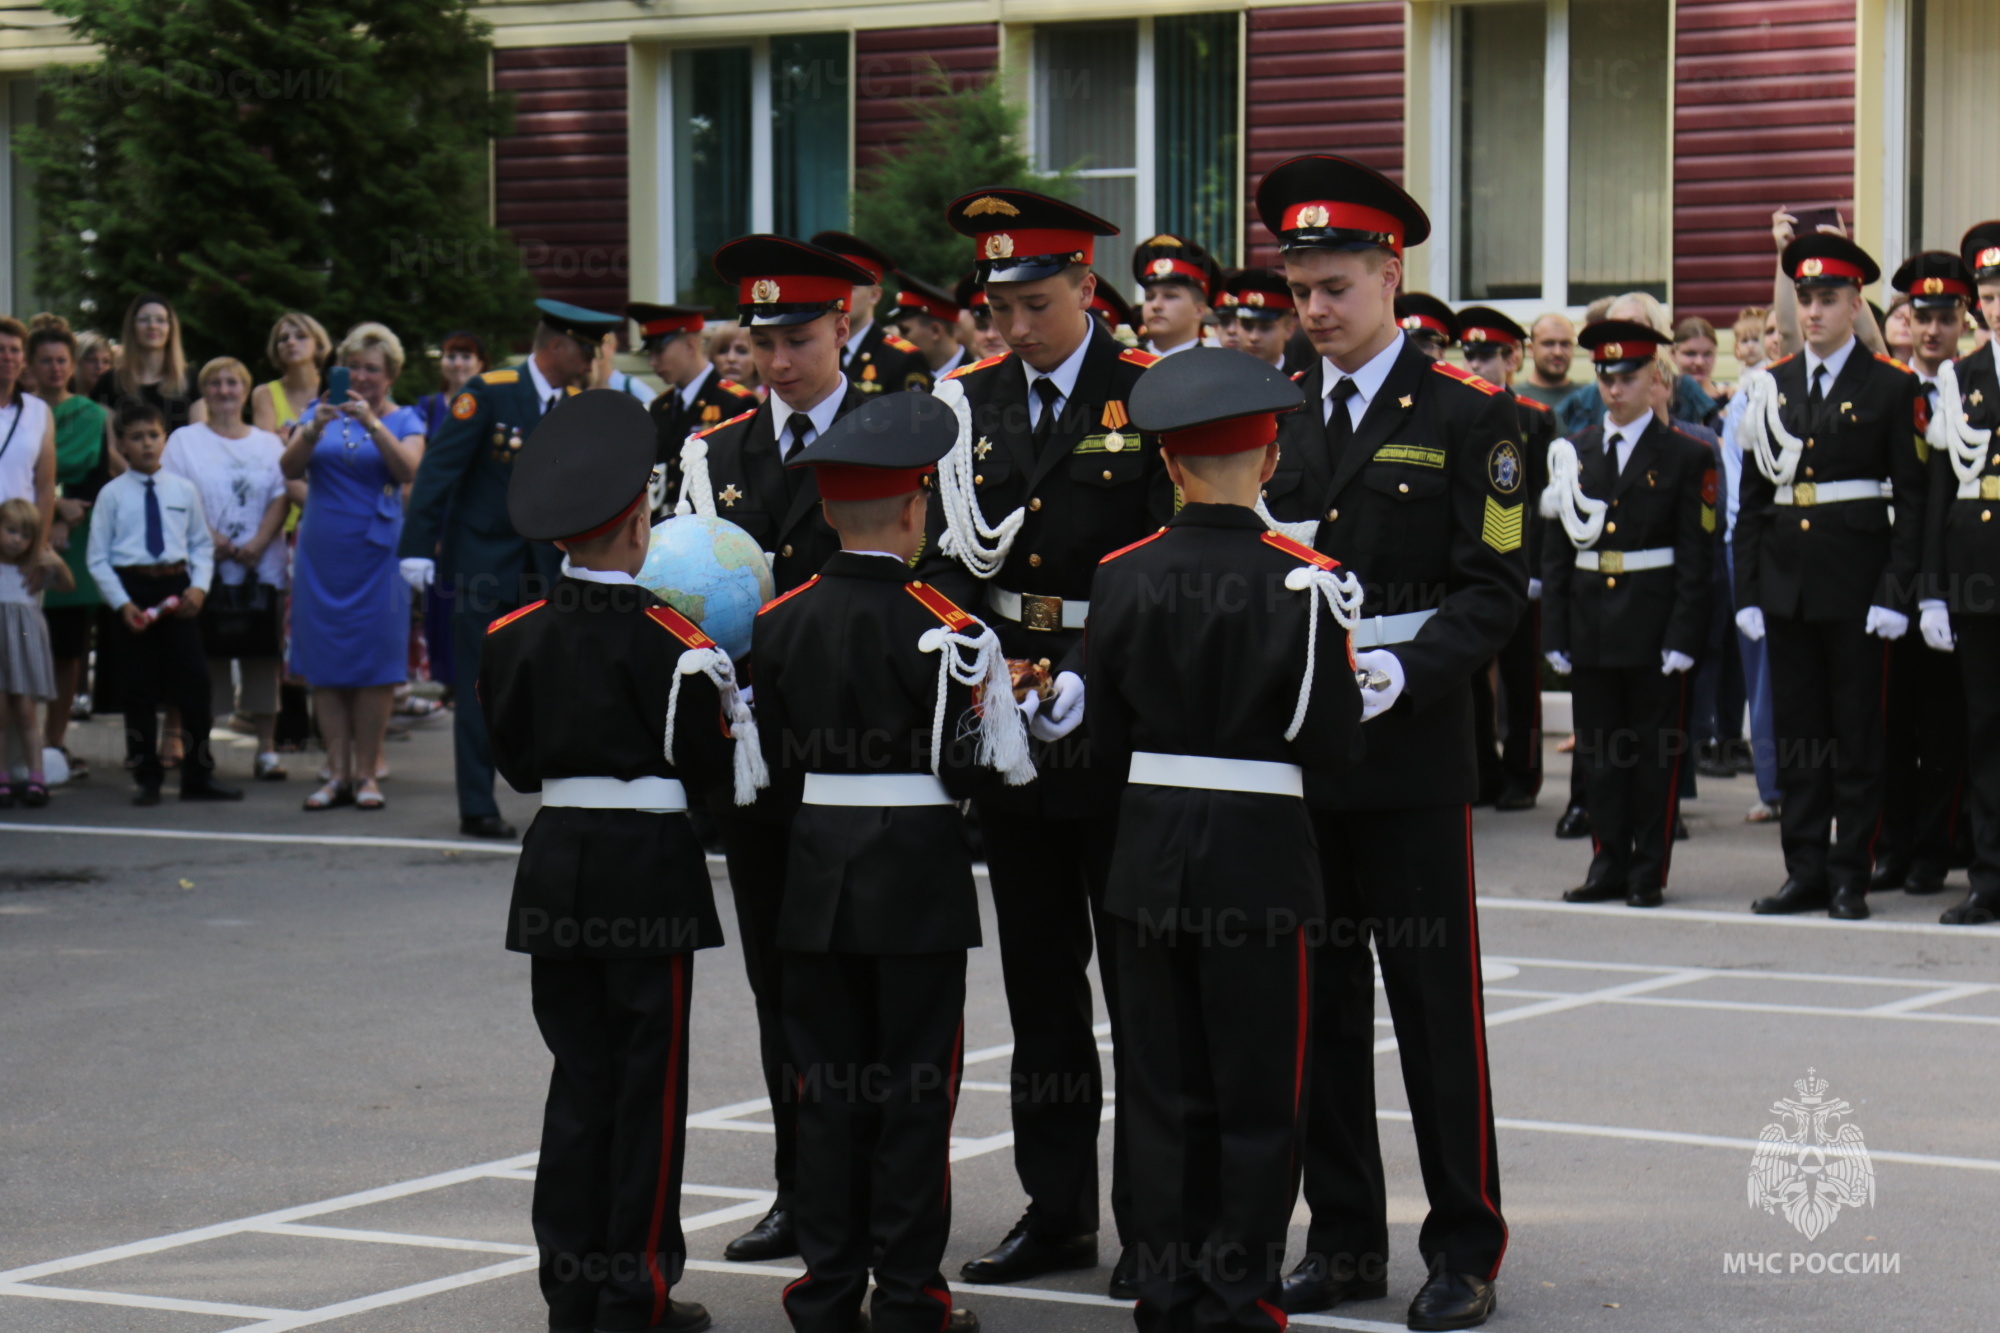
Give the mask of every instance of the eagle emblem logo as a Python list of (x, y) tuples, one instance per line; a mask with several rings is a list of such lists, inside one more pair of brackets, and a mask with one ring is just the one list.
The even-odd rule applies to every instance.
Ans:
[(974, 200), (967, 205), (964, 211), (966, 217), (976, 217), (989, 214), (1012, 217), (1019, 215), (1020, 210), (1010, 202), (995, 196), (987, 195)]
[(1503, 441), (1494, 448), (1489, 457), (1489, 479), (1494, 489), (1503, 494), (1512, 494), (1521, 487), (1524, 471), (1521, 454), (1512, 442)]
[(1301, 228), (1321, 228), (1328, 224), (1330, 216), (1328, 209), (1322, 204), (1308, 204), (1301, 208), (1297, 217), (1297, 226)]
[(1778, 1099), (1770, 1109), (1779, 1120), (1763, 1127), (1746, 1182), (1749, 1206), (1783, 1217), (1809, 1241), (1828, 1230), (1843, 1209), (1874, 1206), (1876, 1176), (1860, 1128), (1848, 1121), (1853, 1108), (1846, 1100), (1827, 1097), (1830, 1083), (1810, 1068), (1805, 1078), (1793, 1082), (1795, 1096)]
[(780, 287), (776, 281), (769, 279), (760, 279), (753, 284), (751, 298), (752, 304), (773, 304), (780, 300)]
[(988, 260), (1009, 258), (1013, 256), (1015, 251), (1013, 238), (1007, 233), (996, 233), (987, 238), (984, 249), (985, 256)]

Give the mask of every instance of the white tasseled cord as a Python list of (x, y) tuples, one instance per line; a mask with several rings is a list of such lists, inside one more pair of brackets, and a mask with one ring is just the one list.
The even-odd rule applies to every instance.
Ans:
[(1766, 369), (1758, 368), (1747, 372), (1742, 379), (1738, 390), (1746, 396), (1746, 408), (1739, 425), (1739, 435), (1763, 475), (1776, 486), (1791, 486), (1803, 453), (1803, 441), (1786, 429), (1780, 417), (1780, 393), (1774, 376)]
[(1290, 590), (1307, 592), (1309, 601), (1307, 654), (1302, 682), (1293, 717), (1285, 735), (1287, 741), (1295, 740), (1308, 712), (1317, 657), (1317, 639), (1320, 602), (1323, 598), (1343, 632), (1350, 632), (1358, 622), (1364, 599), (1364, 591), (1358, 579), (1350, 573), (1340, 573), (1306, 564), (1293, 570), (1286, 576), (1285, 585)]
[(1601, 537), (1609, 506), (1607, 501), (1588, 496), (1581, 487), (1581, 462), (1573, 444), (1568, 438), (1557, 438), (1548, 449), (1550, 483), (1544, 493), (1541, 508), (1545, 516), (1559, 518), (1572, 543), (1579, 549), (1589, 549)]
[(763, 757), (757, 727), (750, 706), (743, 699), (735, 681), (732, 659), (720, 647), (686, 649), (679, 660), (670, 692), (664, 732), (663, 753), (669, 764), (674, 763), (675, 728), (682, 680), (696, 673), (705, 674), (716, 685), (733, 739), (734, 802), (741, 807), (755, 803), (757, 790), (769, 784), (768, 770)]
[(948, 378), (934, 388), (932, 395), (951, 408), (959, 423), (956, 444), (938, 464), (938, 491), (945, 510), (946, 529), (939, 543), (943, 555), (958, 557), (973, 575), (990, 580), (1005, 563), (1025, 518), (1025, 511), (1017, 508), (990, 529), (985, 523), (976, 495), (971, 410), (962, 384)]
[(1954, 471), (1961, 485), (1976, 481), (1984, 471), (1986, 452), (1994, 434), (1993, 430), (1973, 428), (1968, 424), (1953, 362), (1947, 360), (1940, 368), (1937, 380), (1938, 404), (1927, 428), (1927, 440), (1933, 449), (1947, 450)]
[[(978, 762), (1001, 773), (1007, 785), (1024, 785), (1037, 777), (1019, 710), (1014, 704), (1010, 674), (995, 631), (983, 626), (977, 635), (960, 634), (941, 625), (929, 629), (919, 638), (920, 651), (941, 653), (933, 726), (931, 769), (935, 776), (940, 768), (948, 684), (953, 680), (979, 691), (980, 733)], [(971, 661), (961, 659), (960, 648), (971, 651)]]
[(1260, 495), (1255, 506), (1255, 511), (1269, 529), (1303, 545), (1312, 546), (1317, 532), (1318, 520), (1314, 519), (1289, 522), (1277, 520), (1268, 509), (1264, 497)]
[(684, 442), (680, 452), (683, 477), (681, 494), (676, 506), (676, 514), (700, 513), (708, 517), (716, 517), (713, 489), (707, 462), (708, 447), (705, 439), (691, 434)]

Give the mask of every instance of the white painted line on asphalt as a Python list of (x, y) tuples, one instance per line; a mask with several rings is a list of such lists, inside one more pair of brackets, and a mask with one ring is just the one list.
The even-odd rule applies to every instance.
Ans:
[[(1996, 989), (1993, 985), (1979, 984), (1963, 984), (1942, 987), (1927, 993), (1892, 1001), (1861, 1012), (1870, 1016), (1895, 1016), (1910, 1015), (1916, 1010), (1985, 994)], [(2000, 1019), (1988, 1019), (1989, 1022), (2000, 1022)]]
[[(1519, 1006), (1487, 1016), (1485, 1025), (1488, 1029), (1523, 1020), (1576, 1009), (1650, 991), (1706, 979), (1717, 974), (1707, 969), (1683, 968), (1670, 970), (1615, 986), (1572, 994)], [(1398, 1038), (1390, 1037), (1376, 1041), (1374, 1051), (1377, 1055), (1398, 1050)]]
[(1494, 909), (1555, 913), (1565, 915), (1614, 916), (1627, 921), (1641, 920), (1827, 929), (1846, 931), (1921, 934), (2000, 943), (2000, 929), (1983, 930), (1979, 927), (1958, 927), (1935, 924), (1875, 920), (1839, 921), (1820, 915), (1759, 916), (1754, 913), (1668, 907), (1638, 909), (1612, 904), (1575, 904), (1525, 899), (1479, 897), (1476, 902), (1480, 910)]
[(756, 1200), (731, 1205), (680, 1219), (681, 1230), (685, 1233), (701, 1230), (741, 1220), (761, 1217), (768, 1212), (775, 1199), (775, 1193), (769, 1193)]
[(236, 1318), (265, 1319), (292, 1313), (283, 1309), (175, 1298), (83, 1289), (42, 1287), (24, 1283), (0, 1282), (0, 1296), (12, 1296)]
[(536, 1247), (529, 1245), (362, 1229), (323, 1226), (300, 1223), (278, 1223), (249, 1228), (251, 1232), (283, 1236), (477, 1252), (521, 1256), (537, 1254)]
[[(1669, 1008), (1770, 1013), (1847, 1018), (1875, 1018), (1936, 1023), (2000, 1026), (2000, 1016), (1945, 1014), (1880, 1007), (1865, 1009), (1843, 1007), (1751, 1002), (1724, 1001), (1664, 997), (1650, 998), (1612, 999), (1608, 1003)], [(1926, 1003), (1935, 1002), (1933, 997), (1914, 997)]]
[(539, 1261), (531, 1256), (512, 1259), (496, 1264), (297, 1313), (287, 1315), (234, 1329), (229, 1333), (279, 1333), (403, 1303), (497, 1279), (535, 1271)]

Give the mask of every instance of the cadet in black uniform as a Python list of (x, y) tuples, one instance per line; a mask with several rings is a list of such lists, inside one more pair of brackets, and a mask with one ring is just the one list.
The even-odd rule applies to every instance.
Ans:
[(1115, 920), (1125, 1054), (1121, 1064), (1120, 1113), (1128, 1122), (1139, 1329), (1281, 1330), (1286, 1321), (1277, 1305), (1288, 1221), (1297, 1190), (1311, 976), (1305, 927), (1323, 925), (1325, 895), (1301, 769), (1348, 765), (1361, 708), (1343, 623), (1360, 608), (1360, 587), (1328, 557), (1269, 529), (1254, 510), (1260, 484), (1277, 467), (1278, 414), (1297, 410), (1303, 395), (1281, 371), (1240, 351), (1200, 347), (1141, 377), (1130, 404), (1134, 423), (1160, 449), (1187, 502), (1164, 530), (1104, 559), (1093, 584), (1088, 693), (1096, 761), (1124, 785), (1106, 909)]
[[(1155, 356), (1121, 346), (1088, 312), (1098, 278), (1088, 271), (1097, 238), (1117, 234), (1109, 222), (1035, 192), (998, 188), (965, 194), (948, 208), (951, 226), (974, 239), (993, 321), (1014, 350), (970, 365), (938, 386), (938, 397), (967, 403), (971, 423), (942, 465), (921, 575), (961, 605), (993, 618), (1008, 657), (1041, 664), (1055, 676), (1055, 694), (1035, 718), (1037, 782), (977, 801), (993, 890), (1015, 1051), (1012, 1070), (1015, 1165), (1031, 1204), (1021, 1222), (997, 1248), (961, 1269), (965, 1281), (1000, 1282), (1095, 1265), (1102, 1082), (1088, 970), (1094, 939), (1110, 938), (1101, 907), (1114, 830), (1114, 796), (1092, 760), (1082, 723), (1084, 696), (1079, 650), (1092, 576), (1101, 557), (1155, 530), (1173, 513), (1173, 489), (1158, 454), (1142, 449), (1125, 408), (1132, 386)], [(1123, 1132), (1114, 1123), (1112, 1212), (1124, 1235)], [(1100, 951), (1100, 972), (1117, 1044), (1116, 961)]]
[(1277, 237), (1302, 324), (1322, 356), (1300, 381), (1309, 406), (1280, 423), (1281, 465), (1265, 488), (1271, 513), (1317, 535), (1314, 545), (1363, 581), (1366, 617), (1352, 635), (1359, 666), (1387, 677), (1386, 689), (1366, 691), (1365, 759), (1336, 781), (1307, 781), (1324, 863), (1330, 931), (1314, 952), (1315, 1012), (1304, 1194), (1313, 1211), (1306, 1256), (1285, 1284), (1285, 1308), (1297, 1312), (1385, 1294), (1388, 1225), (1376, 1123), (1372, 938), (1390, 1000), (1431, 1212), (1418, 1239), (1432, 1274), (1409, 1308), (1412, 1328), (1472, 1327), (1493, 1309), (1493, 1281), (1506, 1245), (1488, 1079), (1472, 864), (1470, 803), (1476, 794), (1470, 681), (1510, 637), (1526, 605), (1525, 537), (1535, 509), (1514, 406), (1491, 384), (1418, 348), (1399, 326), (1393, 305), (1404, 247), (1428, 237), (1428, 219), (1412, 198), (1376, 171), (1343, 158), (1314, 154), (1281, 164), (1260, 183), (1256, 199), (1263, 224)]
[[(542, 793), (542, 808), (525, 834), (509, 911), (507, 948), (532, 955), (533, 1010), (554, 1060), (532, 1206), (542, 1286), (554, 1333), (615, 1329), (698, 1330), (711, 1326), (704, 1308), (670, 1298), (686, 1260), (679, 1210), (687, 1097), (688, 1010), (694, 952), (723, 943), (702, 848), (685, 814), (692, 789), (711, 785), (748, 800), (762, 769), (748, 710), (737, 700), (729, 658), (692, 623), (633, 581), (649, 549), (646, 483), (657, 458), (653, 423), (635, 398), (597, 389), (555, 408), (534, 431), (514, 462), (508, 505), (513, 528), (526, 540), (555, 540), (568, 553), (563, 572), (547, 596), (492, 623), (477, 678), (495, 765), (515, 790)], [(737, 780), (725, 719), (745, 748), (743, 776)]]
[(882, 279), (895, 266), (877, 248), (844, 232), (824, 231), (813, 235), (811, 243), (842, 257), (865, 272), (868, 280), (856, 284), (849, 300), (850, 331), (839, 353), (841, 370), (857, 390), (868, 396), (895, 391), (928, 391), (934, 382), (931, 367), (920, 350), (875, 316), (882, 297)]
[[(757, 408), (689, 438), (682, 448), (682, 509), (718, 516), (742, 527), (772, 556), (776, 589), (780, 594), (807, 583), (838, 547), (838, 537), (822, 515), (817, 481), (803, 470), (787, 470), (786, 463), (841, 417), (868, 400), (838, 372), (838, 350), (847, 338), (849, 294), (869, 275), (837, 255), (785, 237), (751, 236), (724, 244), (715, 255), (716, 272), (739, 289), (739, 310), (751, 333), (754, 359), (771, 395)], [(742, 936), (746, 972), (756, 1000), (764, 1074), (774, 1109), (777, 1198), (764, 1220), (725, 1247), (725, 1258), (742, 1262), (764, 1261), (796, 1254), (791, 1222), (795, 1102), (787, 1098), (780, 975), (775, 940), (786, 865), (786, 816), (767, 799), (750, 811), (714, 806)], [(754, 656), (744, 671), (754, 678)]]
[[(1497, 677), (1505, 708), (1506, 738), (1495, 752), (1498, 713), (1492, 681), (1484, 671), (1474, 675), (1475, 732), (1480, 770), (1480, 797), (1502, 811), (1533, 809), (1542, 783), (1541, 650), (1541, 558), (1548, 523), (1531, 513), (1527, 521), (1526, 543), (1530, 572), (1529, 607), (1497, 658)], [(1555, 416), (1544, 404), (1511, 391), (1511, 379), (1521, 366), (1528, 334), (1519, 324), (1498, 310), (1474, 305), (1457, 313), (1460, 343), (1467, 368), (1499, 388), (1515, 404), (1530, 497), (1540, 497), (1548, 484), (1548, 447), (1555, 435)]]
[(1295, 306), (1283, 274), (1271, 268), (1254, 267), (1241, 270), (1226, 280), (1236, 325), (1236, 347), (1292, 375), (1312, 364), (1309, 359), (1292, 365), (1286, 351), (1298, 328)]
[(1459, 337), (1458, 317), (1441, 299), (1424, 292), (1402, 292), (1396, 297), (1394, 306), (1397, 325), (1417, 348), (1436, 360), (1442, 360)]
[(1571, 675), (1578, 762), (1585, 764), (1596, 849), (1583, 885), (1564, 894), (1565, 902), (1594, 902), (1622, 898), (1635, 907), (1660, 906), (1668, 874), (1687, 737), (1688, 672), (1707, 637), (1711, 548), (1715, 529), (1716, 472), (1709, 447), (1654, 415), (1651, 404), (1662, 376), (1660, 335), (1649, 326), (1629, 321), (1601, 321), (1586, 327), (1578, 341), (1591, 352), (1606, 414), (1576, 437), (1554, 442), (1550, 496), (1562, 527), (1547, 541), (1542, 576), (1547, 657), (1558, 672)]
[(1135, 309), (1114, 286), (1099, 277), (1094, 289), (1090, 305), (1091, 312), (1102, 321), (1107, 333), (1115, 334), (1121, 326), (1135, 333), (1143, 327), (1143, 320)]
[(1835, 919), (1863, 919), (1882, 807), (1882, 697), (1888, 642), (1906, 633), (1916, 600), (1928, 483), (1922, 447), (1918, 380), (1902, 363), (1867, 352), (1853, 334), (1862, 287), (1880, 277), (1875, 261), (1845, 237), (1820, 233), (1790, 242), (1780, 261), (1796, 286), (1806, 349), (1746, 378), (1745, 459), (1735, 540), (1738, 626), (1752, 640), (1768, 634), (1787, 879), (1779, 892), (1752, 903), (1761, 915), (1827, 909)]
[(1214, 260), (1201, 245), (1162, 233), (1136, 246), (1131, 261), (1132, 276), (1143, 292), (1147, 350), (1161, 357), (1201, 345), (1202, 333), (1220, 275)]
[(953, 295), (899, 270), (895, 275), (899, 289), (893, 316), (905, 339), (919, 349), (934, 378), (941, 378), (972, 360), (960, 337), (960, 307)]
[[(1931, 587), (1921, 610), (1921, 633), (1929, 647), (1959, 655), (1967, 718), (1968, 770), (1974, 853), (1967, 899), (1942, 913), (1944, 924), (1981, 925), (2000, 920), (2000, 432), (2000, 383), (1992, 341), (1972, 354), (1939, 369), (1938, 402), (1929, 424), (1931, 499), (1925, 563)], [(1989, 329), (2000, 325), (2000, 221), (1988, 221), (1971, 228), (1961, 241), (1961, 257), (1975, 282), (1980, 311)]]
[(717, 425), (759, 405), (755, 391), (720, 375), (703, 349), (703, 332), (711, 307), (633, 303), (626, 305), (626, 315), (638, 324), (643, 352), (664, 387), (647, 405), (657, 430), (659, 471), (654, 487), (652, 508), (657, 521), (670, 513), (680, 491), (679, 452), (689, 434)]

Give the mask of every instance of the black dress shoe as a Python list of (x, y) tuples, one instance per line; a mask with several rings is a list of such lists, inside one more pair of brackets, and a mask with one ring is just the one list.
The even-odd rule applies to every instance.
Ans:
[(1945, 886), (1945, 872), (1924, 868), (1913, 868), (1900, 886), (1906, 894), (1917, 896), (1927, 896), (1941, 893)]
[(1097, 1237), (1095, 1232), (1059, 1238), (1043, 1237), (1032, 1230), (1025, 1216), (994, 1249), (962, 1266), (960, 1276), (963, 1281), (979, 1284), (1012, 1283), (1055, 1272), (1094, 1268), (1097, 1263)]
[(759, 1262), (798, 1255), (793, 1218), (789, 1209), (774, 1207), (748, 1231), (729, 1242), (724, 1251), (724, 1259), (734, 1262)]
[(1875, 892), (1893, 891), (1902, 887), (1909, 875), (1909, 864), (1900, 862), (1884, 861), (1876, 864), (1869, 878), (1868, 885), (1869, 890)]
[(1962, 903), (1943, 912), (1940, 918), (1941, 924), (1954, 925), (1985, 925), (2000, 920), (2000, 893), (1988, 892), (1972, 889)]
[(1407, 1318), (1407, 1327), (1413, 1330), (1453, 1330), (1473, 1328), (1483, 1324), (1496, 1309), (1495, 1288), (1489, 1280), (1469, 1274), (1448, 1271), (1440, 1267), (1432, 1272), (1411, 1303)]
[(649, 1326), (647, 1333), (697, 1333), (712, 1327), (712, 1319), (704, 1306), (698, 1303), (670, 1300), (663, 1321)]
[(1279, 1305), (1286, 1314), (1312, 1313), (1332, 1308), (1343, 1301), (1380, 1299), (1387, 1295), (1386, 1280), (1364, 1282), (1352, 1274), (1344, 1278), (1334, 1276), (1333, 1268), (1325, 1257), (1308, 1253), (1282, 1282)]
[(1587, 882), (1563, 893), (1563, 901), (1571, 903), (1593, 903), (1611, 901), (1626, 897), (1628, 890), (1624, 883), (1607, 879)]
[(190, 786), (183, 785), (179, 793), (179, 799), (183, 801), (239, 801), (244, 797), (241, 789), (210, 782)]
[(1695, 770), (1699, 776), (1722, 779), (1732, 779), (1739, 774), (1735, 765), (1716, 752), (1705, 746), (1695, 765)]
[(1507, 812), (1533, 809), (1538, 801), (1534, 792), (1519, 788), (1510, 787), (1503, 790), (1494, 802), (1496, 810)]
[(162, 799), (160, 789), (156, 787), (143, 787), (138, 789), (133, 798), (132, 804), (141, 807), (150, 807), (159, 805)]
[(1565, 840), (1578, 839), (1590, 836), (1591, 830), (1589, 815), (1586, 807), (1579, 805), (1570, 805), (1559, 819), (1555, 829), (1555, 837)]
[(1138, 1300), (1139, 1294), (1134, 1284), (1138, 1267), (1137, 1254), (1131, 1246), (1123, 1247), (1113, 1270), (1108, 1286), (1108, 1294), (1111, 1299), (1123, 1301)]
[(1789, 878), (1777, 894), (1757, 899), (1752, 904), (1753, 913), (1763, 915), (1785, 915), (1826, 909), (1830, 903), (1830, 895), (1824, 887), (1811, 887)]
[(975, 1312), (962, 1308), (952, 1308), (944, 1325), (945, 1333), (977, 1333), (981, 1326), (979, 1319)]
[(1663, 890), (1657, 886), (1633, 886), (1626, 895), (1627, 906), (1638, 908), (1651, 908), (1661, 906), (1663, 902)]
[(1866, 890), (1858, 886), (1843, 886), (1834, 892), (1829, 908), (1829, 918), (1840, 920), (1866, 920), (1871, 914), (1866, 899)]
[(518, 836), (516, 828), (497, 814), (484, 816), (461, 818), (460, 834), (464, 836), (512, 840)]

